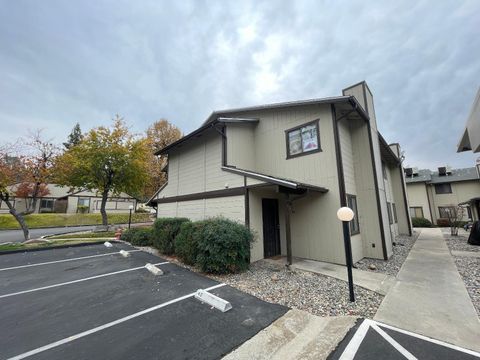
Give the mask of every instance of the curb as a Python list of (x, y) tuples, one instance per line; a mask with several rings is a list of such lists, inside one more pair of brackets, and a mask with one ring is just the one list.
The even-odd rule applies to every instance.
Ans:
[[(73, 244), (64, 244), (60, 245), (41, 248), (28, 249), (24, 249), (10, 250), (0, 251), (0, 256), (9, 254), (20, 253), (30, 252), (41, 251), (49, 250), (53, 249), (57, 249), (73, 247), (82, 247), (92, 245), (102, 244), (106, 241), (104, 240), (100, 241), (95, 241), (85, 243)], [(108, 240), (109, 242), (114, 243), (120, 243), (119, 241), (113, 240)]]

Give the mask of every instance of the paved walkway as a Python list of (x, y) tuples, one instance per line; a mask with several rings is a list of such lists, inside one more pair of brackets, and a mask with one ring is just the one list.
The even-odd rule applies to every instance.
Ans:
[[(396, 282), (395, 277), (381, 273), (377, 273), (353, 268), (353, 281), (355, 285), (359, 286), (378, 293), (382, 295), (386, 295), (390, 289)], [(348, 281), (347, 274), (347, 269), (344, 265), (340, 265), (317, 261), (298, 258), (293, 258), (292, 268), (315, 273), (333, 277), (344, 281)], [(283, 257), (277, 260), (266, 259), (266, 261), (277, 263), (286, 264), (286, 257)]]
[(454, 260), (450, 254), (440, 229), (433, 228), (431, 229), (422, 229), (421, 233), (399, 273), (396, 282), (388, 293), (377, 312), (375, 320), (417, 333), (480, 352), (480, 322), (464, 284), (457, 270)]
[(354, 325), (357, 318), (349, 316), (329, 317), (319, 317), (303, 311), (292, 309), (269, 326), (247, 341), (234, 351), (223, 358), (225, 360), (237, 360), (250, 359), (257, 360), (312, 359), (326, 359), (330, 353), (334, 350), (347, 333)]

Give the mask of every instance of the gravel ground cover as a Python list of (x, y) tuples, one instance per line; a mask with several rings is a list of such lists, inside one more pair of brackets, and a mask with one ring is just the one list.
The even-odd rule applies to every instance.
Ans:
[(355, 264), (356, 267), (361, 270), (384, 273), (388, 275), (396, 276), (408, 255), (415, 242), (419, 235), (420, 231), (414, 231), (413, 235), (411, 236), (400, 235), (395, 238), (393, 249), (393, 254), (390, 259), (386, 261), (379, 259), (364, 258)]
[(454, 256), (455, 262), (458, 270), (464, 282), (473, 304), (476, 310), (478, 315), (480, 316), (480, 258), (468, 257), (462, 257)]
[(209, 276), (213, 278), (268, 302), (276, 303), (301, 310), (307, 311), (318, 316), (330, 316), (349, 315), (373, 318), (382, 300), (383, 296), (355, 285), (356, 303), (350, 303), (348, 296), (348, 287), (347, 283), (337, 279), (325, 276), (297, 270), (293, 271), (287, 270), (284, 266), (270, 263), (261, 260), (253, 263), (248, 271), (236, 274)]
[(468, 244), (467, 240), (468, 240), (469, 233), (463, 230), (459, 230), (459, 235), (455, 236), (450, 236), (450, 229), (446, 230), (442, 229), (443, 235), (450, 250), (463, 251), (480, 252), (480, 246), (472, 245)]

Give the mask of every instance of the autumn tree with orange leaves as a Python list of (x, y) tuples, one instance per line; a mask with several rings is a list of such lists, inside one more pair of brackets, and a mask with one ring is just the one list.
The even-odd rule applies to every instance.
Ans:
[[(25, 240), (29, 240), (29, 230), (24, 217), (34, 212), (37, 206), (38, 199), (49, 194), (47, 185), (52, 173), (53, 166), (53, 162), (57, 153), (57, 147), (49, 141), (43, 139), (39, 130), (25, 140), (19, 141), (14, 145), (0, 147), (0, 200), (5, 203), (9, 210), (9, 212), (17, 221), (22, 229)], [(16, 210), (13, 199), (22, 198), (25, 200), (25, 207), (22, 211)]]
[(167, 162), (166, 156), (162, 155), (158, 156), (154, 154), (159, 150), (182, 138), (182, 133), (179, 128), (172, 124), (167, 119), (162, 119), (152, 124), (146, 131), (146, 140), (150, 150), (147, 161), (149, 163), (148, 170), (148, 180), (143, 191), (143, 195), (144, 199), (150, 199), (166, 181), (166, 177), (165, 172), (162, 171)]

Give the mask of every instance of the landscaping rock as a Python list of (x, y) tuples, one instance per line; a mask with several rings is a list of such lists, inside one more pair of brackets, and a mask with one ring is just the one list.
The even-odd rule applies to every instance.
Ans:
[(375, 271), (389, 275), (396, 276), (408, 255), (416, 240), (418, 238), (419, 232), (414, 232), (413, 236), (400, 235), (395, 237), (395, 246), (392, 247), (393, 254), (388, 261), (377, 259), (372, 259), (368, 258), (358, 262), (355, 265), (358, 269), (363, 270), (373, 270), (368, 266), (373, 265), (376, 267)]
[(368, 268), (371, 270), (375, 270), (378, 268), (373, 264), (369, 264)]

